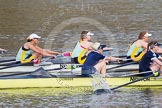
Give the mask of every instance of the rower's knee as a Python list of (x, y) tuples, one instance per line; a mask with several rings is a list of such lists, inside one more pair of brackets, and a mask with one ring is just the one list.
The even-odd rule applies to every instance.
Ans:
[(106, 62), (105, 61), (101, 61), (103, 62), (100, 62), (101, 66), (106, 66)]
[(102, 65), (102, 68), (106, 70), (106, 62), (104, 60), (101, 65)]

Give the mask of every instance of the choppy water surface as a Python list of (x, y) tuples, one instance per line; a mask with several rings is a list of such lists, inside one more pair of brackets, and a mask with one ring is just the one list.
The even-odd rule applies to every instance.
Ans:
[(48, 88), (44, 89), (21, 89), (5, 90), (1, 90), (0, 93), (0, 106), (8, 108), (9, 107), (15, 108), (18, 107), (30, 107), (35, 108), (33, 107), (40, 108), (46, 108), (50, 107), (57, 108), (74, 108), (78, 107), (83, 108), (134, 108), (161, 108), (162, 106), (162, 94), (160, 89), (132, 89), (124, 88), (126, 89), (121, 89), (110, 94), (106, 94), (96, 95), (91, 93), (93, 92), (89, 91), (85, 92), (74, 91), (70, 91), (66, 89), (52, 88)]
[[(160, 0), (91, 0), (25, 0), (0, 0), (0, 47), (8, 50), (7, 54), (0, 56), (15, 56), (20, 46), (22, 46), (25, 41), (27, 36), (32, 33), (36, 33), (42, 36), (42, 38), (40, 41), (40, 45), (45, 48), (60, 51), (71, 51), (77, 41), (82, 30), (90, 30), (94, 32), (93, 41), (98, 41), (108, 45), (109, 46), (115, 48), (115, 50), (109, 54), (114, 55), (125, 55), (130, 42), (135, 39), (140, 32), (146, 30), (152, 33), (153, 35), (152, 39), (156, 39), (162, 42), (162, 1)], [(46, 89), (36, 90), (30, 92), (26, 94), (21, 94), (21, 93), (29, 90), (11, 90), (15, 93), (8, 93), (4, 90), (0, 90), (0, 106), (3, 107), (62, 107), (76, 107), (105, 108), (109, 107), (114, 108), (118, 107), (139, 108), (161, 108), (162, 98), (162, 90), (152, 90), (146, 89), (142, 90), (126, 89), (109, 94), (99, 95), (93, 95), (91, 91), (87, 92), (77, 93), (61, 90), (61, 92), (57, 92), (60, 90), (51, 89), (46, 91)]]

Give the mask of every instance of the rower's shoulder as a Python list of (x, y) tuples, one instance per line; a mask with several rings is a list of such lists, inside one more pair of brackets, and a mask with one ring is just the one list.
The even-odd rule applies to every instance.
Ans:
[(93, 43), (88, 41), (84, 41), (80, 44), (83, 46), (87, 48), (91, 47)]

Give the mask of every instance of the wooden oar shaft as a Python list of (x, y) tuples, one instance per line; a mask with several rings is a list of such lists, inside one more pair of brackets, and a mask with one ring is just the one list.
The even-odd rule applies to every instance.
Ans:
[(153, 74), (146, 76), (135, 80), (124, 84), (120, 85), (116, 87), (111, 88), (110, 90), (115, 90), (124, 86), (126, 86), (133, 83), (143, 80), (150, 77), (154, 76), (154, 74)]

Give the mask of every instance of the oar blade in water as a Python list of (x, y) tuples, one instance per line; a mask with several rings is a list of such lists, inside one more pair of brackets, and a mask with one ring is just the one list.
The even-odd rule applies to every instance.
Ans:
[(96, 74), (92, 74), (90, 79), (92, 84), (93, 89), (93, 93), (99, 95), (97, 94), (107, 93), (111, 93), (111, 91), (108, 85), (108, 83), (106, 83), (106, 82), (98, 72), (94, 73)]
[(111, 93), (113, 92), (109, 89), (98, 89), (94, 91), (93, 90), (93, 94), (100, 95), (106, 93)]

